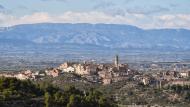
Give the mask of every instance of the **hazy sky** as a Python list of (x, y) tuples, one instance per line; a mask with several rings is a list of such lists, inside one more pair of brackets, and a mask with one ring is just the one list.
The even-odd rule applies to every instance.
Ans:
[(66, 23), (102, 23), (123, 24), (128, 24), (137, 26), (143, 28), (149, 29), (154, 28), (185, 28), (190, 29), (190, 0), (0, 0), (0, 26), (8, 26), (20, 24), (35, 23), (47, 22)]

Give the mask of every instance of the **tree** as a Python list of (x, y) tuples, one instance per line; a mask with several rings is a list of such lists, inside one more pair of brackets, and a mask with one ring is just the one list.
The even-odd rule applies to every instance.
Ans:
[(67, 107), (81, 107), (82, 103), (81, 105), (81, 99), (79, 95), (71, 95), (69, 99), (69, 104), (68, 102)]
[(3, 96), (4, 100), (10, 99), (9, 98), (12, 93), (10, 90), (4, 90), (2, 94), (3, 94)]
[(185, 99), (188, 101), (190, 101), (190, 92), (187, 92), (185, 96)]
[(107, 105), (108, 107), (107, 102), (105, 98), (101, 96), (99, 100), (98, 99), (99, 107), (107, 107)]
[(46, 91), (44, 96), (45, 102), (45, 107), (50, 107), (51, 101), (50, 97), (51, 99), (51, 95), (47, 92)]

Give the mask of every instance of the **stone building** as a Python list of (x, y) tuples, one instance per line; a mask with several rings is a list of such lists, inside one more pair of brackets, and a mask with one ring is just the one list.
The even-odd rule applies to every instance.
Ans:
[(76, 69), (75, 73), (81, 75), (92, 75), (97, 74), (98, 70), (97, 72), (97, 66), (93, 64), (77, 64), (79, 65), (75, 65), (75, 71)]
[(71, 66), (72, 66), (72, 64), (68, 62), (66, 62), (62, 64), (57, 68), (61, 70), (62, 70), (66, 69)]
[(51, 77), (56, 77), (60, 75), (61, 71), (57, 69), (53, 68), (54, 69), (46, 70), (46, 75), (53, 76)]

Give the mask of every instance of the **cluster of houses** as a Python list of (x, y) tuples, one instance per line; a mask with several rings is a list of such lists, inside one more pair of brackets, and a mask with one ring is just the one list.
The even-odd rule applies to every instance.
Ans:
[(56, 77), (60, 75), (64, 75), (64, 73), (73, 73), (81, 76), (82, 77), (86, 78), (89, 82), (106, 84), (110, 84), (114, 82), (130, 80), (133, 80), (139, 83), (146, 85), (156, 84), (159, 88), (160, 87), (167, 84), (169, 84), (190, 85), (190, 81), (188, 79), (190, 76), (190, 70), (188, 69), (179, 72), (175, 71), (157, 72), (149, 73), (149, 74), (130, 69), (128, 65), (126, 64), (121, 64), (120, 65), (118, 56), (116, 56), (114, 60), (114, 64), (98, 64), (90, 62), (79, 63), (67, 62), (66, 62), (62, 64), (58, 67), (44, 70), (45, 71), (32, 71), (28, 70), (19, 72), (2, 72), (1, 71), (0, 76), (9, 77), (14, 77), (21, 80), (29, 79), (31, 80), (42, 79), (46, 76)]
[(9, 77), (16, 78), (22, 80), (24, 80), (29, 79), (34, 80), (38, 77), (42, 76), (46, 76), (44, 74), (42, 75), (38, 73), (40, 72), (33, 72), (30, 70), (25, 70), (27, 71), (15, 72), (1, 72), (0, 75), (2, 77)]
[(173, 84), (178, 85), (190, 85), (190, 79), (189, 81), (190, 73), (190, 69), (185, 69), (179, 72), (173, 71), (169, 71), (161, 73), (162, 75), (162, 79), (161, 77), (162, 81), (167, 82), (168, 85), (175, 85)]
[(130, 75), (134, 75), (139, 73), (130, 69), (129, 69), (127, 64), (119, 64), (119, 60), (118, 56), (116, 56), (114, 62), (114, 64), (98, 64), (90, 62), (78, 63), (65, 62), (58, 67), (44, 70), (45, 71), (37, 71), (33, 72), (29, 70), (18, 72), (2, 72), (1, 71), (0, 76), (9, 77), (14, 77), (22, 80), (29, 79), (33, 80), (38, 79), (40, 79), (46, 76), (49, 76), (56, 77), (60, 75), (64, 75), (64, 73), (73, 73), (81, 76), (85, 78), (90, 82), (107, 84), (111, 84), (112, 82), (116, 82), (126, 80)]
[(185, 69), (181, 71), (165, 71), (153, 73), (146, 74), (142, 74), (141, 77), (142, 78), (141, 81), (144, 85), (151, 85), (151, 84), (155, 85), (160, 88), (165, 86), (172, 85), (190, 85), (190, 69)]
[(81, 64), (80, 62), (79, 64), (73, 63), (69, 63), (67, 62), (61, 65), (56, 69), (58, 69), (63, 72), (74, 73), (82, 76), (83, 77), (87, 78), (90, 82), (96, 82), (106, 84), (111, 84), (112, 82), (116, 82), (120, 81), (127, 80), (130, 75), (134, 75), (139, 73), (130, 69), (129, 68), (127, 64), (119, 64), (119, 59), (117, 55), (115, 58), (114, 64), (103, 64), (87, 63), (85, 62)]

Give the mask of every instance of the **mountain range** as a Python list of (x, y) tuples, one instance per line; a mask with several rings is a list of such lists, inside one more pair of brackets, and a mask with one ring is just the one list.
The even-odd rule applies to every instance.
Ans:
[(60, 23), (41, 23), (37, 24), (27, 24), (19, 25), (8, 27), (0, 27), (0, 48), (3, 48), (7, 46), (19, 47), (28, 46), (62, 46), (66, 45), (66, 46), (70, 45), (74, 46), (89, 47), (89, 48), (93, 47), (115, 49), (143, 49), (166, 50), (190, 50), (190, 30), (184, 29), (146, 29), (142, 29), (134, 26), (128, 25), (106, 24), (90, 24), (82, 23), (78, 24)]

